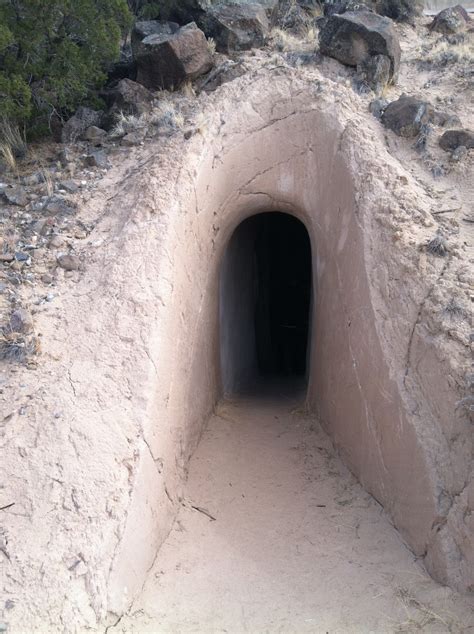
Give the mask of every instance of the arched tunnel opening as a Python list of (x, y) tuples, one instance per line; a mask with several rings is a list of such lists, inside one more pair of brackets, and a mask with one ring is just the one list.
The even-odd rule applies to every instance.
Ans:
[(229, 241), (222, 263), (220, 277), (220, 356), (222, 387), (225, 394), (249, 391), (263, 385), (278, 384), (280, 389), (293, 390), (305, 386), (309, 368), (309, 349), (312, 296), (312, 264), (310, 239), (304, 223), (289, 214), (278, 212), (269, 212), (255, 215), (243, 221), (235, 230)]

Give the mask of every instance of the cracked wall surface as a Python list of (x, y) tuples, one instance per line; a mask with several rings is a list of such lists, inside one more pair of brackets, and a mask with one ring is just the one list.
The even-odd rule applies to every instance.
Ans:
[[(46, 623), (59, 632), (63, 624), (94, 627), (110, 618), (113, 623), (139, 592), (180, 505), (187, 503), (183, 493), (187, 462), (222, 390), (219, 368), (219, 272), (230, 236), (243, 219), (257, 213), (276, 210), (296, 216), (305, 224), (311, 239), (315, 288), (307, 404), (321, 419), (345, 461), (366, 488), (383, 504), (408, 544), (437, 578), (464, 591), (474, 587), (473, 540), (472, 429), (464, 411), (455, 405), (462, 399), (461, 378), (467, 353), (460, 341), (454, 351), (433, 333), (427, 314), (437, 281), (447, 263), (419, 265), (420, 251), (401, 247), (395, 236), (402, 223), (423, 240), (430, 199), (415, 183), (409, 197), (410, 214), (405, 214), (402, 183), (412, 178), (384, 147), (377, 121), (347, 108), (346, 88), (324, 79), (317, 84), (278, 69), (238, 79), (205, 104), (208, 132), (151, 149), (104, 206), (88, 256), (87, 272), (72, 295), (62, 297), (62, 320), (44, 344), (47, 356), (34, 407), (7, 436), (7, 465), (22, 503), (8, 531), (12, 562), (7, 591), (22, 597), (24, 607), (10, 618), (28, 629)], [(13, 457), (22, 446), (28, 458), (19, 468)], [(40, 562), (33, 552), (46, 553)]]

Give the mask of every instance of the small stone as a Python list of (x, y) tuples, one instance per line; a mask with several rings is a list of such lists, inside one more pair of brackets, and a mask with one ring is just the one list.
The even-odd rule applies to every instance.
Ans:
[(52, 275), (48, 273), (41, 275), (41, 280), (44, 284), (49, 285), (53, 283), (54, 281), (54, 279)]
[(7, 201), (12, 204), (23, 207), (28, 204), (28, 198), (25, 191), (22, 187), (17, 186), (13, 186), (3, 190), (3, 194)]
[(14, 260), (11, 264), (10, 266), (11, 270), (16, 271), (18, 272), (22, 270), (23, 266), (24, 265), (20, 262), (16, 260)]
[(48, 293), (45, 297), (45, 299), (47, 302), (51, 302), (55, 299), (56, 295), (52, 293)]
[(84, 139), (88, 141), (94, 145), (101, 145), (107, 136), (107, 132), (101, 128), (94, 126), (89, 126), (86, 130), (83, 136)]
[(66, 147), (61, 150), (59, 157), (60, 162), (63, 167), (67, 167), (69, 164), (73, 164), (74, 158), (74, 153), (71, 148)]
[(0, 262), (3, 262), (8, 263), (13, 261), (15, 256), (11, 253), (0, 253)]
[(66, 271), (75, 271), (81, 269), (81, 263), (80, 258), (74, 255), (64, 254), (57, 257), (57, 262), (60, 267)]
[(77, 192), (79, 188), (76, 182), (72, 180), (64, 180), (59, 183), (59, 186), (64, 190), (69, 193), (75, 193)]
[(143, 139), (143, 134), (142, 134), (138, 132), (130, 132), (123, 137), (121, 141), (122, 145), (132, 146), (140, 144)]
[(92, 110), (86, 107), (79, 107), (76, 112), (65, 124), (62, 131), (62, 143), (73, 143), (84, 134), (87, 129), (92, 126), (98, 126), (102, 117), (102, 112)]
[(104, 150), (95, 150), (86, 155), (85, 161), (86, 165), (91, 167), (108, 168), (109, 164), (106, 154)]
[(33, 186), (43, 182), (44, 181), (44, 177), (42, 173), (41, 172), (38, 172), (31, 174), (22, 178), (22, 183), (25, 185), (29, 186)]
[(51, 238), (48, 244), (49, 249), (50, 248), (59, 248), (63, 247), (65, 242), (63, 237), (57, 234), (56, 234), (51, 237)]
[(386, 108), (389, 104), (388, 100), (380, 98), (381, 99), (376, 99), (372, 101), (369, 105), (369, 110), (373, 116), (379, 120), (381, 119), (384, 112)]
[(4, 622), (0, 622), (0, 632), (7, 632), (8, 630), (8, 624)]
[(10, 610), (14, 608), (15, 607), (15, 603), (13, 600), (9, 599), (5, 602), (5, 609)]
[(32, 316), (30, 312), (25, 309), (20, 308), (13, 312), (10, 318), (10, 327), (12, 332), (22, 333), (25, 334), (30, 332), (33, 330), (34, 324)]
[(76, 210), (72, 203), (64, 198), (60, 196), (55, 195), (50, 197), (47, 201), (44, 206), (44, 211), (51, 215), (65, 214), (69, 215), (74, 214)]
[(467, 155), (468, 153), (468, 149), (464, 146), (459, 146), (452, 152), (451, 156), (451, 160), (455, 162), (459, 162), (464, 159)]
[(27, 262), (30, 258), (30, 257), (27, 253), (21, 252), (15, 252), (15, 260), (19, 262)]
[(74, 233), (76, 239), (84, 239), (87, 237), (87, 233), (84, 231), (76, 231), (75, 234)]

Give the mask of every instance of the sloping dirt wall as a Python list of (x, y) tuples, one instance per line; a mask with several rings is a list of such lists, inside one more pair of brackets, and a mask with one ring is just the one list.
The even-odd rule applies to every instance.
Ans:
[[(453, 405), (461, 398), (459, 383), (446, 384), (441, 377), (457, 372), (448, 355), (437, 356), (435, 342), (420, 322), (420, 308), (442, 272), (442, 264), (419, 264), (419, 252), (397, 238), (402, 221), (419, 240), (427, 240), (430, 201), (386, 149), (377, 122), (349, 107), (351, 91), (328, 80), (305, 81), (284, 70), (266, 70), (236, 81), (205, 103), (208, 131), (151, 148), (106, 205), (95, 231), (84, 277), (58, 307), (62, 318), (51, 331), (44, 322), (43, 346), (47, 352), (37, 388), (48, 386), (47, 398), (36, 399), (32, 415), (15, 422), (5, 463), (26, 510), (13, 516), (9, 542), (15, 564), (8, 577), (8, 591), (22, 599), (9, 621), (20, 629), (62, 624), (94, 627), (111, 613), (119, 615), (140, 591), (182, 499), (187, 462), (221, 391), (219, 338), (219, 275), (229, 238), (242, 219), (266, 210), (295, 214), (305, 225), (311, 238), (315, 292), (307, 404), (318, 413), (345, 460), (363, 484), (386, 508), (407, 542), (438, 578), (465, 590), (474, 585), (471, 464), (472, 434), (462, 411)], [(430, 355), (431, 380), (421, 379), (419, 360)], [(27, 448), (27, 463), (16, 464), (18, 442)]]

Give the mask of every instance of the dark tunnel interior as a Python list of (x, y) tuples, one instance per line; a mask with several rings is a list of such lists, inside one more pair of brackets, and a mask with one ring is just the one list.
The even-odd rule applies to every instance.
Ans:
[(233, 392), (248, 387), (259, 377), (306, 377), (311, 301), (311, 244), (306, 228), (299, 220), (287, 214), (271, 211), (248, 218), (239, 225), (230, 240), (223, 262), (220, 281), (220, 325), (222, 381), (225, 392)]

